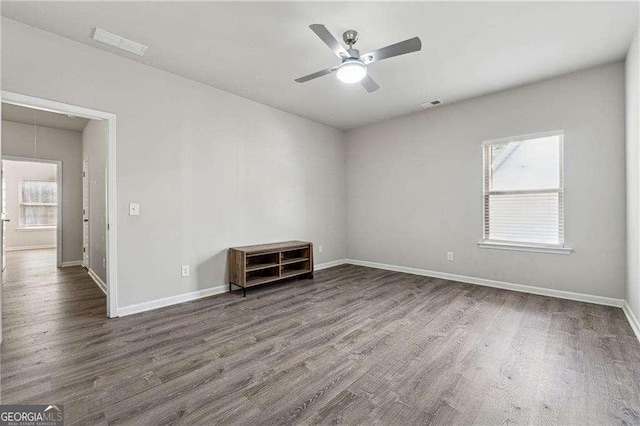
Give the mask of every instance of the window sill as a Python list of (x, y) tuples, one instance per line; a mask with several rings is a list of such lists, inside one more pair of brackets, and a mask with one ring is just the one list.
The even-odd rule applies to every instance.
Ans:
[(45, 227), (20, 227), (16, 228), (16, 231), (23, 232), (44, 231), (56, 230), (58, 228), (54, 226), (47, 226)]
[(521, 244), (512, 243), (496, 242), (482, 241), (477, 243), (480, 248), (491, 249), (504, 250), (519, 251), (532, 252), (553, 254), (562, 255), (568, 255), (572, 253), (574, 249), (570, 248), (557, 246), (545, 246)]

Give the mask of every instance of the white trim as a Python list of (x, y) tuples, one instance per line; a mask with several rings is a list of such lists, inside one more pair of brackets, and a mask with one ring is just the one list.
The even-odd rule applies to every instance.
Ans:
[(630, 306), (626, 300), (624, 300), (623, 305), (623, 310), (626, 316), (637, 339), (640, 341), (640, 322), (633, 312)]
[(27, 246), (7, 247), (6, 246), (5, 251), (17, 251), (32, 250), (47, 249), (56, 248), (56, 244), (45, 244), (43, 245), (33, 245)]
[[(39, 206), (56, 207), (57, 214), (62, 210), (59, 206), (61, 197), (57, 196), (56, 203), (27, 203), (23, 202), (23, 192), (24, 182), (47, 182), (55, 184), (56, 194), (62, 185), (62, 182), (56, 180), (44, 179), (20, 178), (18, 180), (19, 184), (18, 189), (18, 225), (16, 229), (18, 231), (44, 230), (49, 229), (56, 229), (61, 222), (61, 220), (56, 217), (56, 225), (32, 226), (22, 226), (23, 221), (22, 210), (21, 206)], [(38, 163), (36, 156), (31, 163)], [(59, 164), (56, 164), (56, 177), (57, 175)]]
[(27, 232), (48, 231), (53, 231), (57, 230), (57, 226), (43, 226), (39, 227), (21, 227), (15, 228), (15, 231), (20, 232)]
[[(483, 179), (483, 195), (482, 199), (483, 219), (483, 238), (482, 242), (487, 243), (497, 242), (501, 243), (504, 241), (495, 241), (491, 240), (491, 233), (489, 228), (490, 218), (489, 204), (492, 195), (527, 194), (547, 194), (552, 193), (557, 194), (558, 200), (558, 247), (564, 247), (565, 237), (564, 206), (564, 130), (551, 131), (503, 138), (494, 140), (484, 141), (482, 144), (482, 151), (483, 167), (482, 171)], [(493, 145), (524, 141), (534, 139), (538, 139), (553, 136), (558, 137), (559, 161), (558, 188), (542, 188), (522, 190), (491, 190), (492, 174), (492, 169), (491, 148)], [(553, 244), (532, 244), (520, 241), (506, 241), (506, 243), (517, 245), (522, 247), (535, 246), (553, 246)], [(513, 248), (513, 250), (543, 252), (569, 255), (571, 250), (567, 252), (544, 250), (528, 250)], [(487, 248), (500, 248), (498, 247), (484, 247)]]
[[(118, 309), (118, 316), (125, 316), (156, 309), (203, 298), (219, 294), (226, 293), (229, 291), (228, 285), (220, 285), (211, 288), (155, 300), (138, 304), (126, 306)], [(314, 271), (316, 271), (332, 267), (342, 265), (347, 263), (347, 259), (340, 259), (338, 260), (315, 265), (314, 266)]]
[(82, 107), (54, 101), (2, 90), (1, 94), (2, 102), (8, 104), (57, 113), (68, 113), (75, 116), (88, 119), (107, 120), (116, 114), (114, 114)]
[[(314, 266), (316, 271), (346, 264), (361, 266), (398, 272), (444, 279), (460, 282), (526, 293), (615, 307), (622, 307), (625, 311), (635, 333), (639, 336), (640, 325), (629, 308), (623, 307), (626, 303), (623, 299), (619, 299), (538, 287), (453, 274), (400, 266), (350, 259), (341, 259), (320, 264)], [(118, 316), (125, 316), (186, 302), (228, 292), (228, 286), (220, 285), (215, 287), (124, 307), (118, 310)], [(632, 321), (632, 317), (636, 324), (635, 326)]]
[(511, 137), (506, 137), (490, 140), (483, 141), (482, 146), (489, 145), (503, 144), (511, 142), (516, 142), (533, 139), (537, 139), (554, 136), (564, 136), (564, 130), (554, 130), (556, 131), (541, 132), (522, 135), (515, 136)]
[(88, 270), (88, 274), (94, 281), (103, 292), (106, 296), (107, 290), (106, 285), (101, 279), (93, 270), (89, 268)]
[(118, 309), (118, 316), (125, 316), (147, 311), (182, 303), (199, 299), (211, 296), (228, 292), (228, 285), (221, 285), (206, 289), (155, 300), (127, 306)]
[[(107, 215), (106, 226), (107, 262), (107, 317), (116, 317), (118, 312), (117, 303), (117, 222), (116, 153), (116, 114), (82, 107), (2, 90), (1, 94), (2, 102), (9, 104), (32, 108), (52, 112), (69, 114), (79, 117), (90, 119), (107, 120), (108, 124), (107, 147), (106, 187)], [(59, 227), (59, 243), (61, 240), (61, 227)]]
[(77, 260), (75, 261), (68, 261), (62, 262), (61, 267), (67, 267), (82, 266), (82, 260)]
[(108, 129), (106, 185), (106, 195), (107, 217), (106, 223), (107, 267), (107, 313), (109, 317), (115, 317), (118, 315), (117, 270), (117, 203), (116, 172), (117, 168), (116, 163), (116, 116), (114, 113), (108, 120)]
[(337, 266), (343, 265), (347, 263), (347, 259), (340, 259), (338, 260), (332, 261), (314, 265), (314, 271), (317, 271)]
[(355, 265), (387, 270), (444, 279), (466, 283), (491, 287), (514, 291), (565, 299), (616, 307), (623, 307), (623, 299), (619, 299), (565, 291), (532, 286), (491, 280), (448, 273), (439, 272), (408, 267), (391, 265), (379, 263), (358, 260), (348, 259), (347, 263)]
[[(90, 220), (90, 180), (89, 159), (88, 157), (83, 160), (82, 167), (82, 212), (83, 210), (82, 219), (83, 219), (82, 226), (82, 236), (83, 258), (83, 262), (82, 266), (88, 269), (90, 268), (90, 247), (91, 243), (90, 236), (90, 222), (86, 222), (86, 220)], [(85, 210), (85, 195), (87, 205)], [(87, 193), (85, 194), (85, 183)], [(85, 248), (85, 241), (88, 242)], [(83, 137), (84, 139), (84, 132)]]
[(530, 245), (522, 244), (498, 242), (481, 241), (476, 243), (480, 248), (491, 249), (504, 250), (519, 251), (532, 252), (564, 255), (568, 255), (573, 252), (573, 248), (562, 247)]

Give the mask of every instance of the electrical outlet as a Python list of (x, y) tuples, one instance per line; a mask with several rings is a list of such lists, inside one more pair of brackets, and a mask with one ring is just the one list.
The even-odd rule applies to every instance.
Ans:
[(138, 216), (139, 214), (139, 204), (137, 203), (130, 203), (129, 206), (129, 215), (132, 216)]
[(182, 265), (181, 270), (181, 276), (184, 277), (188, 277), (190, 273), (189, 269), (189, 265)]
[(319, 253), (323, 253), (323, 246), (321, 245), (318, 246), (318, 251)]
[(454, 262), (454, 253), (452, 252), (447, 252), (447, 260), (452, 262), (453, 260)]

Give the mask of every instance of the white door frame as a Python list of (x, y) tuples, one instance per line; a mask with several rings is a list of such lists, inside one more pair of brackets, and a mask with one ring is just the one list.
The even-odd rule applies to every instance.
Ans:
[[(89, 270), (90, 268), (90, 223), (85, 221), (89, 219), (90, 211), (90, 194), (89, 157), (83, 159), (82, 171), (83, 173), (82, 178), (83, 182), (82, 189), (82, 206), (83, 210), (82, 221), (83, 219), (82, 228), (82, 235), (83, 251), (82, 266)], [(89, 242), (85, 247), (85, 241)], [(86, 200), (86, 206), (84, 205)]]
[(62, 248), (63, 244), (62, 233), (63, 211), (62, 209), (63, 191), (62, 183), (63, 173), (63, 162), (60, 160), (36, 159), (36, 158), (2, 155), (0, 159), (4, 160), (25, 162), (55, 164), (56, 165), (57, 203), (57, 222), (56, 235), (57, 267), (62, 267)]
[(117, 235), (116, 160), (116, 114), (82, 107), (1, 90), (1, 102), (9, 104), (58, 113), (69, 114), (87, 119), (106, 120), (108, 125), (107, 130), (106, 205), (106, 234), (107, 252), (106, 256), (107, 270), (107, 316), (111, 318), (117, 317)]

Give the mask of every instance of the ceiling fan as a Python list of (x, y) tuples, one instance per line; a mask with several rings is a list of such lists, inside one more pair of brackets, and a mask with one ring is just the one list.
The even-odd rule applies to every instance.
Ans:
[(309, 27), (342, 61), (339, 65), (296, 79), (295, 82), (302, 83), (335, 72), (339, 80), (346, 83), (355, 83), (360, 82), (365, 89), (370, 93), (379, 89), (378, 85), (367, 73), (367, 65), (385, 59), (421, 50), (421, 40), (416, 37), (361, 55), (358, 50), (353, 48), (359, 37), (358, 31), (352, 30), (343, 32), (343, 40), (350, 47), (346, 50), (332, 35), (323, 24), (314, 24)]

